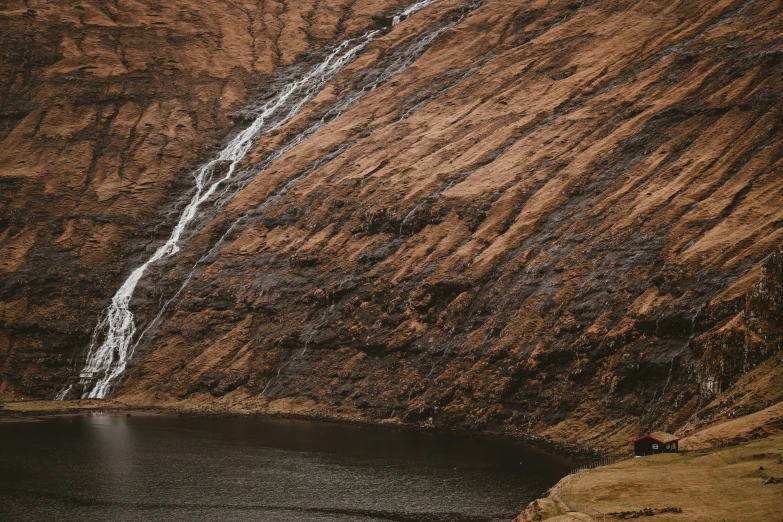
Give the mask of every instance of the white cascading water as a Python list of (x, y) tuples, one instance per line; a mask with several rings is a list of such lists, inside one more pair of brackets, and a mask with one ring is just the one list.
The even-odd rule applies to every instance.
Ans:
[(422, 0), (410, 6), (397, 15), (393, 16), (392, 26), (395, 26), (408, 17), (413, 14), (428, 6), (434, 2), (434, 0)]
[(73, 387), (72, 383), (71, 385), (68, 386), (64, 388), (55, 396), (55, 400), (65, 400), (71, 391)]
[[(176, 225), (167, 241), (162, 245), (141, 265), (135, 269), (113, 297), (111, 303), (93, 332), (85, 365), (80, 373), (80, 384), (87, 385), (98, 376), (92, 388), (82, 394), (82, 398), (105, 398), (114, 382), (122, 375), (133, 352), (132, 343), (137, 330), (133, 314), (128, 307), (138, 284), (151, 264), (175, 254), (180, 250), (178, 244), (187, 227), (198, 215), (199, 207), (214, 195), (219, 186), (232, 179), (238, 166), (250, 151), (258, 137), (277, 129), (292, 119), (332, 78), (358, 55), (365, 47), (382, 33), (378, 31), (370, 31), (361, 37), (343, 42), (320, 63), (297, 80), (287, 85), (260, 109), (253, 123), (239, 134), (213, 159), (194, 172), (196, 191), (180, 216)], [(431, 4), (435, 0), (423, 0), (407, 8), (394, 19), (393, 25)], [(56, 395), (57, 400), (65, 400), (73, 388), (72, 384)], [(229, 164), (224, 175), (214, 178), (216, 167)], [(290, 102), (290, 109), (281, 118), (276, 114)], [(273, 125), (265, 128), (265, 124), (276, 116), (280, 119)]]
[[(298, 98), (286, 115), (274, 125), (264, 130), (268, 133), (280, 127), (296, 115), (306, 103), (314, 97), (334, 75), (348, 63), (376, 36), (378, 32), (371, 32), (358, 39), (344, 42), (333, 51), (323, 62), (309, 71), (300, 79), (288, 85), (271, 100), (264, 105), (251, 125), (236, 136), (218, 155), (195, 172), (196, 191), (182, 213), (168, 240), (156, 250), (150, 258), (135, 270), (116, 293), (102, 320), (97, 326), (90, 344), (86, 363), (80, 374), (81, 379), (91, 379), (98, 374), (102, 374), (91, 390), (86, 394), (86, 398), (104, 398), (114, 380), (124, 372), (128, 359), (132, 355), (131, 344), (136, 331), (133, 315), (129, 308), (129, 304), (138, 283), (150, 265), (179, 251), (178, 242), (189, 223), (198, 215), (199, 207), (210, 198), (221, 184), (231, 179), (238, 165), (250, 151), (255, 140), (264, 129), (265, 123), (290, 101), (294, 95)], [(215, 179), (213, 175), (216, 168), (227, 163), (228, 167), (224, 175)], [(100, 337), (104, 341), (98, 344)]]

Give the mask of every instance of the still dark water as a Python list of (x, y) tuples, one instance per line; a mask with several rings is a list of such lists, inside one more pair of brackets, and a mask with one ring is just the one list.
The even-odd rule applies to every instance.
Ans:
[(5, 522), (28, 521), (151, 521), (372, 522), (376, 521), (431, 522), (510, 520), (568, 471), (567, 462), (521, 445), (440, 434), (429, 434), (291, 420), (157, 416), (88, 415), (25, 423), (0, 423), (0, 520)]

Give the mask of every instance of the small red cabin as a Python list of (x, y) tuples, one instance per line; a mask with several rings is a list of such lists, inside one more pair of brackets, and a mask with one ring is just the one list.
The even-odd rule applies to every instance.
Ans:
[(634, 452), (636, 456), (643, 456), (662, 453), (678, 453), (678, 444), (679, 438), (671, 434), (661, 431), (656, 431), (633, 440), (634, 448)]

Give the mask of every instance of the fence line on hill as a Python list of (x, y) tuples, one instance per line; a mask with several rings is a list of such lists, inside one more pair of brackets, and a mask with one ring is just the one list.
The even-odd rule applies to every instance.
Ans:
[(612, 465), (624, 460), (628, 459), (630, 457), (607, 457), (592, 462), (583, 464), (578, 467), (571, 470), (570, 474), (575, 474), (581, 471), (592, 470), (601, 467)]

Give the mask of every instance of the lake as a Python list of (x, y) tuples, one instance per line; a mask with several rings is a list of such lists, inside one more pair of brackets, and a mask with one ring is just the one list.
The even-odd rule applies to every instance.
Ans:
[(454, 522), (510, 520), (569, 471), (569, 462), (521, 444), (440, 433), (427, 433), (294, 420), (146, 415), (95, 414), (82, 416), (67, 416), (33, 422), (0, 423), (0, 521), (162, 521), (361, 522), (388, 521), (411, 522)]

